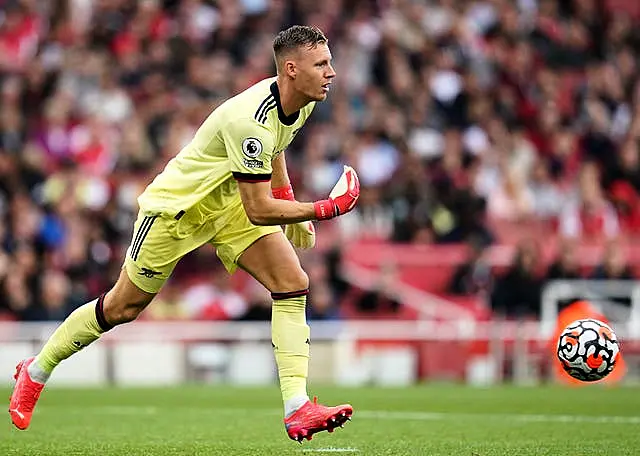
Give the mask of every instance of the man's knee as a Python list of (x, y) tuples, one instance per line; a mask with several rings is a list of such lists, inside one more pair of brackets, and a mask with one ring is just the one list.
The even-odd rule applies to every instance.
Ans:
[(113, 289), (105, 295), (104, 311), (104, 316), (108, 323), (114, 326), (121, 324), (130, 322), (136, 319), (141, 312), (146, 308), (148, 301), (146, 300), (141, 300), (123, 299), (116, 296)]
[(105, 309), (105, 317), (108, 323), (114, 326), (130, 322), (136, 319), (140, 313), (144, 310), (145, 306), (139, 303), (124, 303), (120, 302)]
[(133, 285), (126, 276), (124, 269), (120, 278), (114, 287), (105, 295), (103, 307), (104, 316), (108, 324), (115, 326), (135, 320), (151, 301), (155, 295), (143, 292)]
[(303, 290), (309, 288), (309, 279), (307, 274), (302, 268), (298, 268), (295, 272), (291, 272), (285, 275), (278, 276), (273, 287), (270, 291), (273, 293), (279, 293)]

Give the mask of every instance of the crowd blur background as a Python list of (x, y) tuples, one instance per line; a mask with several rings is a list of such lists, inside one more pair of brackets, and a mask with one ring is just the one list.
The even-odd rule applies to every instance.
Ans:
[[(327, 101), (319, 104), (286, 156), (298, 200), (313, 200), (327, 195), (346, 163), (356, 167), (363, 187), (359, 205), (352, 214), (317, 227), (321, 249), (301, 256), (313, 283), (308, 315), (312, 319), (331, 319), (382, 312), (403, 315), (404, 304), (380, 288), (357, 290), (340, 276), (341, 246), (364, 239), (418, 245), (456, 244), (471, 251), (441, 287), (445, 295), (483, 295), (488, 308), (500, 315), (534, 317), (539, 313), (540, 289), (548, 278), (633, 278), (634, 272), (625, 259), (625, 244), (640, 227), (640, 4), (634, 1), (569, 0), (0, 0), (0, 319), (58, 320), (108, 288), (118, 275), (137, 212), (136, 197), (171, 157), (187, 144), (203, 119), (222, 101), (274, 73), (271, 42), (277, 32), (293, 24), (317, 25), (327, 34), (338, 76)], [(252, 280), (238, 281), (223, 272), (212, 250), (202, 249), (187, 256), (144, 317), (151, 319), (270, 319), (269, 294)], [(518, 242), (512, 266), (497, 272), (486, 259), (486, 247)], [(602, 244), (601, 266), (581, 269), (575, 248), (583, 241)], [(561, 240), (554, 263), (540, 262), (539, 247), (551, 237)], [(515, 242), (513, 230), (532, 234)]]

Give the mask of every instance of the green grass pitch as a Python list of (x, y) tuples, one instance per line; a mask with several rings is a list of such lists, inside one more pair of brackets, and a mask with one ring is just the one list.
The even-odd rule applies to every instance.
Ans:
[[(312, 391), (325, 403), (351, 402), (355, 409), (353, 421), (332, 434), (323, 432), (301, 445), (287, 439), (282, 423), (279, 391), (275, 388), (232, 388), (225, 386), (195, 386), (161, 389), (51, 389), (44, 392), (29, 430), (21, 432), (12, 427), (7, 414), (0, 430), (0, 456), (24, 456), (121, 455), (131, 456), (198, 455), (293, 455), (302, 456), (332, 454), (348, 455), (467, 456), (563, 456), (596, 455), (611, 456), (640, 454), (640, 389), (593, 386), (575, 389), (556, 387), (501, 387), (482, 389), (451, 385), (429, 385), (403, 389), (322, 387)], [(2, 389), (0, 393), (7, 397), (10, 390)]]

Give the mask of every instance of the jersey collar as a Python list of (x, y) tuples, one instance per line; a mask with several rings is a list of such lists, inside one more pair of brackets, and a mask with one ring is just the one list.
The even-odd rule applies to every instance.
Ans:
[(286, 116), (282, 108), (280, 97), (279, 89), (275, 80), (270, 86), (270, 90), (273, 95), (275, 99), (278, 113), (278, 117), (281, 123), (287, 126), (292, 126), (298, 119), (300, 111), (297, 111), (288, 116)]

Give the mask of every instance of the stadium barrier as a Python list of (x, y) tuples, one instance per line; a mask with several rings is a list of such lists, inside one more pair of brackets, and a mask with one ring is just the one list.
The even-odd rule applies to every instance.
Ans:
[(541, 330), (543, 334), (548, 336), (552, 334), (557, 320), (559, 308), (562, 302), (566, 302), (577, 298), (588, 301), (594, 305), (612, 321), (618, 332), (624, 326), (625, 333), (634, 338), (640, 338), (640, 281), (630, 280), (555, 280), (546, 284), (543, 290), (541, 298), (541, 317), (542, 323)]
[[(510, 321), (350, 321), (311, 322), (312, 332), (310, 379), (314, 384), (405, 386), (424, 381), (452, 381), (478, 385), (490, 385), (503, 382), (530, 384), (555, 381), (551, 367), (555, 359), (549, 351), (551, 340), (541, 332), (541, 321), (514, 322)], [(155, 322), (142, 321), (116, 328), (94, 344), (60, 365), (50, 383), (56, 385), (174, 385), (188, 382), (227, 383), (239, 385), (259, 385), (275, 383), (277, 378), (270, 341), (270, 327), (268, 322)], [(1, 322), (0, 327), (0, 383), (10, 384), (16, 361), (34, 353), (55, 329), (56, 323)], [(624, 382), (638, 381), (639, 338), (629, 336), (626, 326), (614, 326), (621, 340), (628, 369)]]

